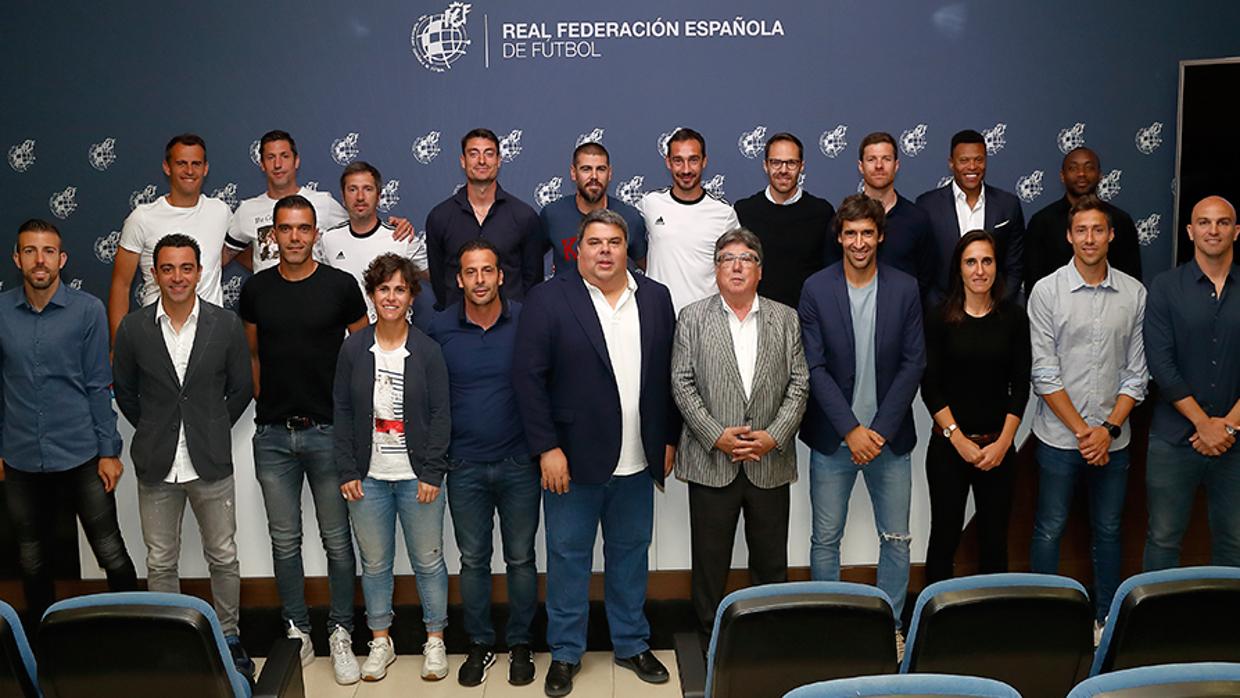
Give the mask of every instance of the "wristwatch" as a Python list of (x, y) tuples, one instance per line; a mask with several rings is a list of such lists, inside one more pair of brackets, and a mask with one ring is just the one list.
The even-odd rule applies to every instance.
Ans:
[(958, 425), (955, 423), (953, 423), (942, 429), (941, 433), (944, 438), (950, 440), (952, 433), (958, 430)]
[(1117, 425), (1113, 424), (1108, 421), (1105, 421), (1100, 425), (1107, 430), (1112, 440), (1113, 439), (1118, 439), (1122, 433), (1121, 427)]

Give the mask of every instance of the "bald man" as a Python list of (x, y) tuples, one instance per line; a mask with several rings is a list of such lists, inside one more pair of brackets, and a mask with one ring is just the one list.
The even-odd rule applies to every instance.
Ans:
[(1240, 276), (1233, 256), (1237, 230), (1235, 207), (1225, 199), (1212, 195), (1195, 204), (1186, 230), (1195, 250), (1193, 259), (1158, 276), (1150, 287), (1143, 329), (1149, 370), (1160, 389), (1160, 399), (1155, 406), (1147, 461), (1148, 528), (1143, 562), (1145, 571), (1173, 567), (1179, 563), (1180, 544), (1189, 520), (1197, 486), (1205, 485), (1212, 542), (1212, 565), (1240, 565), (1240, 451), (1236, 446), (1236, 432), (1240, 425)]

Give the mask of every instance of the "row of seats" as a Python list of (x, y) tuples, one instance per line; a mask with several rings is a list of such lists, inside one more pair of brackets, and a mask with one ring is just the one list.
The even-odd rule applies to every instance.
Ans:
[(31, 698), (132, 698), (136, 696), (162, 696), (174, 698), (305, 698), (298, 639), (279, 638), (268, 653), (261, 675), (254, 686), (235, 669), (214, 609), (199, 598), (184, 595), (150, 592), (122, 592), (77, 597), (52, 604), (43, 617), (32, 649), (14, 608), (0, 600), (0, 696)]
[(1084, 678), (1133, 667), (1192, 662), (1240, 662), (1240, 567), (1191, 567), (1140, 574), (1127, 579), (1118, 589), (1098, 649), (1093, 648), (1093, 611), (1085, 590), (1078, 582), (1061, 576), (1013, 573), (964, 577), (929, 585), (916, 601), (903, 662), (897, 666), (891, 605), (884, 593), (870, 586), (839, 582), (801, 582), (753, 587), (731, 593), (719, 606), (709, 648), (703, 653), (696, 635), (678, 635), (675, 642), (685, 698), (776, 698), (797, 687), (823, 680), (890, 674), (949, 674), (988, 678), (1003, 682), (1027, 698), (1062, 698)]
[[(1240, 663), (1181, 663), (1127, 669), (1092, 677), (1076, 685), (1067, 698), (1199, 698), (1240, 695)], [(792, 690), (783, 698), (872, 698), (898, 696), (912, 698), (923, 696), (956, 696), (960, 698), (1021, 698), (1021, 694), (1010, 685), (993, 679), (968, 676), (936, 674), (899, 674), (895, 675), (851, 678), (815, 683)]]

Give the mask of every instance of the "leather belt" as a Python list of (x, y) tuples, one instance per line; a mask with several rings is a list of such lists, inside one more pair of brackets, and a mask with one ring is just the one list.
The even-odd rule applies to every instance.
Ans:
[(967, 439), (968, 438), (980, 447), (988, 445), (997, 441), (1000, 437), (1002, 433), (985, 433), (983, 434), (966, 434)]
[(298, 431), (308, 429), (318, 424), (313, 418), (300, 416), (293, 416), (286, 418), (285, 423), (286, 428), (291, 431)]

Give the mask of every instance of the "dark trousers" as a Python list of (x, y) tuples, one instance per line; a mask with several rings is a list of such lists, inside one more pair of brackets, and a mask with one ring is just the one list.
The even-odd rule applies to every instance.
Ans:
[(105, 491), (98, 474), (98, 458), (93, 458), (84, 464), (66, 471), (47, 473), (28, 473), (5, 465), (4, 490), (19, 550), (19, 557), (29, 617), (37, 620), (54, 600), (54, 593), (51, 556), (67, 552), (52, 549), (53, 516), (62, 499), (78, 517), (98, 563), (105, 571), (110, 591), (129, 591), (137, 589), (137, 575), (119, 529), (114, 495)]
[(721, 488), (689, 483), (689, 499), (692, 555), (691, 600), (698, 619), (700, 632), (707, 638), (712, 633), (716, 611), (723, 598), (733, 555), (733, 549), (738, 520), (743, 511), (751, 583), (755, 585), (787, 581), (787, 542), (788, 538), (790, 489), (788, 484), (769, 489), (759, 488), (750, 482), (742, 468), (732, 483)]
[(1014, 450), (1010, 449), (1000, 465), (986, 472), (964, 461), (949, 441), (935, 433), (928, 446), (926, 468), (931, 511), (931, 527), (925, 568), (927, 584), (953, 577), (953, 561), (961, 537), (968, 494), (972, 487), (976, 509), (975, 518), (979, 544), (979, 573), (1004, 572), (1008, 571), (1007, 542), (1009, 521), (1015, 476)]

